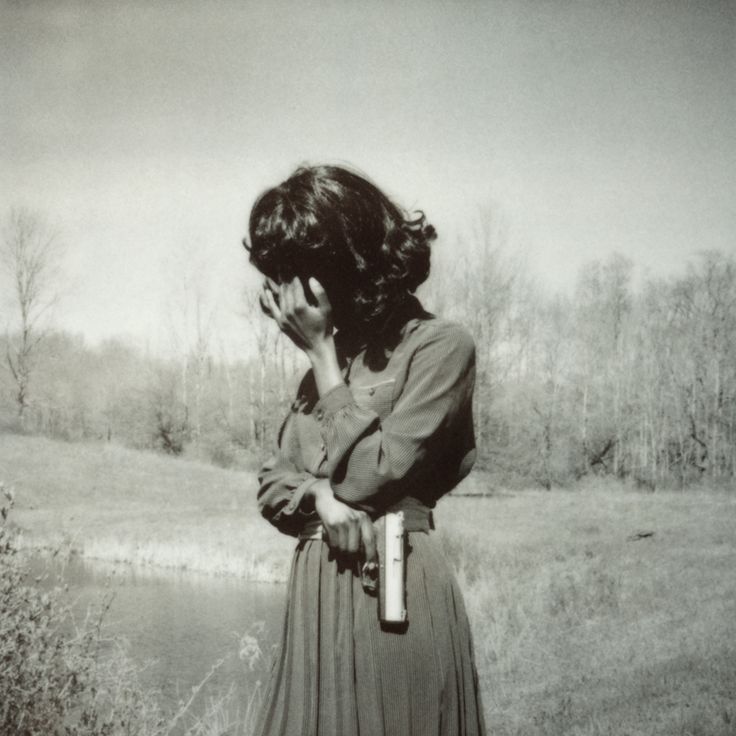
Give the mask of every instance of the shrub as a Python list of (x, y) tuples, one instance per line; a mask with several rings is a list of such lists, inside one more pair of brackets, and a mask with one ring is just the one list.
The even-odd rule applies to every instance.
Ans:
[(0, 733), (19, 736), (106, 736), (156, 734), (164, 732), (164, 720), (152, 695), (138, 686), (135, 671), (119, 642), (105, 640), (101, 626), (106, 606), (81, 622), (76, 622), (61, 584), (46, 592), (30, 581), (27, 562), (17, 552), (9, 519), (14, 497), (0, 484), (0, 693)]

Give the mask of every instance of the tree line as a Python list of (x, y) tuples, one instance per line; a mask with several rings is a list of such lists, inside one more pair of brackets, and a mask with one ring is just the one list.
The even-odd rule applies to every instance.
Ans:
[[(633, 284), (633, 263), (617, 253), (581, 268), (573, 294), (550, 293), (535, 283), (512, 257), (503, 231), (487, 212), (461, 242), (444, 244), (435, 252), (433, 274), (420, 295), (430, 309), (465, 324), (476, 338), (477, 382), (474, 408), (479, 466), (503, 484), (565, 486), (591, 475), (612, 476), (646, 488), (731, 483), (736, 475), (736, 259), (721, 252), (703, 252), (687, 264), (680, 275)], [(218, 344), (206, 293), (194, 285), (184, 291), (177, 313), (189, 315), (183, 329), (171, 328), (177, 350), (163, 357), (114, 339), (89, 347), (82, 337), (44, 327), (44, 316), (55, 302), (54, 281), (59, 253), (54, 247), (57, 238), (30, 212), (15, 213), (8, 219), (0, 255), (12, 296), (6, 306), (8, 327), (2, 341), (3, 369), (0, 373), (0, 415), (3, 430), (36, 433), (72, 440), (99, 440), (197, 457), (223, 465), (254, 467), (270, 450), (306, 362), (260, 313), (255, 293), (244, 293), (242, 325), (253, 349), (235, 358)]]

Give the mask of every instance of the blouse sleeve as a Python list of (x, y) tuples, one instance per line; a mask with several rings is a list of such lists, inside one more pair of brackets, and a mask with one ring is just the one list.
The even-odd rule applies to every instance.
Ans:
[(427, 472), (432, 463), (455, 440), (457, 431), (470, 412), (475, 374), (475, 347), (471, 336), (461, 327), (447, 322), (432, 328), (412, 355), (404, 387), (391, 413), (382, 421), (376, 413), (357, 405), (348, 386), (340, 385), (326, 394), (315, 408), (327, 454), (327, 468), (332, 488), (337, 498), (370, 512), (375, 510), (379, 496), (400, 494), (400, 488), (409, 489), (414, 478)]
[[(281, 442), (283, 426), (279, 436), (279, 446), (277, 452), (261, 468), (258, 474), (259, 488), (257, 496), (258, 507), (261, 515), (282, 532), (294, 536), (298, 535), (302, 528), (306, 519), (314, 513), (304, 513), (300, 503), (305, 492), (318, 478), (306, 471), (298, 471), (281, 450)], [(289, 420), (288, 416), (284, 427)]]

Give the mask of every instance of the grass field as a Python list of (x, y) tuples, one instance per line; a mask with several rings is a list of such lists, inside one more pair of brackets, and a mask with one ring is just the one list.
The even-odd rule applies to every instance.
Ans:
[[(479, 672), (491, 735), (725, 736), (736, 732), (736, 495), (722, 492), (636, 493), (615, 485), (596, 484), (573, 491), (497, 493), (488, 498), (447, 498), (437, 510), (438, 529), (461, 582), (473, 627)], [(234, 575), (260, 580), (284, 580), (294, 541), (280, 537), (256, 516), (252, 475), (110, 446), (65, 444), (42, 439), (0, 435), (0, 479), (16, 490), (15, 518), (26, 546), (51, 548), (67, 543), (89, 557)]]

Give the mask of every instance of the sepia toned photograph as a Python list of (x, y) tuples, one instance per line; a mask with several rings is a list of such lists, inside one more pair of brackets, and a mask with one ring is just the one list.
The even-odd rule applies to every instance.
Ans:
[(119, 0), (0, 0), (0, 736), (736, 736), (736, 3), (732, 0)]

